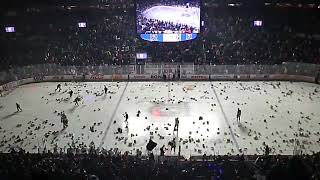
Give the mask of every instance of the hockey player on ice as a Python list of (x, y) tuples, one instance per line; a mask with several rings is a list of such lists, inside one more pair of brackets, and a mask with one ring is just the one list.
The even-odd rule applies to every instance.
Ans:
[(78, 102), (82, 99), (80, 97), (76, 97), (74, 101), (75, 103), (75, 105), (79, 106)]
[(169, 141), (168, 145), (171, 147), (171, 151), (172, 153), (172, 149), (175, 153), (176, 145), (176, 141), (174, 137), (172, 141)]
[(104, 84), (104, 93), (107, 94), (108, 90), (108, 89)]
[(125, 119), (124, 121), (126, 125), (125, 127), (129, 133), (128, 119), (129, 117), (127, 112), (126, 111), (124, 115)]
[(58, 84), (55, 90), (55, 93), (59, 88), (59, 93), (62, 89), (61, 88), (61, 84)]
[(165, 152), (165, 145), (163, 145), (160, 149), (160, 156), (164, 156)]
[(64, 130), (67, 126), (68, 128), (68, 120), (64, 112), (61, 112), (61, 123), (63, 124), (63, 128)]
[(240, 122), (241, 115), (241, 111), (238, 107), (237, 114), (237, 121)]
[(125, 121), (128, 121), (128, 114), (129, 113), (125, 112), (124, 117), (125, 117)]
[(16, 103), (17, 112), (22, 111), (20, 104)]
[(71, 98), (73, 94), (73, 91), (71, 90), (67, 93), (69, 93), (70, 97)]
[(173, 132), (174, 131), (178, 131), (179, 125), (179, 119), (177, 118), (175, 118), (175, 123)]

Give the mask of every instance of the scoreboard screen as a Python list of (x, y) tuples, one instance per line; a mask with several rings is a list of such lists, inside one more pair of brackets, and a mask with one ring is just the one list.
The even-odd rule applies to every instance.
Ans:
[(136, 0), (136, 22), (137, 32), (141, 38), (148, 41), (165, 42), (174, 42), (185, 41), (195, 39), (200, 31), (200, 26), (201, 22), (200, 18), (201, 0), (175, 0), (171, 1), (163, 0), (152, 0), (148, 1), (142, 0)]
[(86, 28), (87, 26), (86, 22), (79, 22), (78, 25), (79, 28)]
[(148, 58), (147, 53), (136, 53), (136, 59), (142, 60), (143, 59), (147, 59)]
[(259, 27), (263, 25), (263, 22), (261, 20), (257, 20), (253, 22), (253, 25), (257, 27)]
[(14, 33), (15, 31), (15, 27), (5, 27), (5, 32), (10, 33)]

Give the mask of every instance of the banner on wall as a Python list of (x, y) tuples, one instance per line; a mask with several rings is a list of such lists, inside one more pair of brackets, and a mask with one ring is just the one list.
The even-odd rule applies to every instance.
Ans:
[(233, 79), (234, 75), (232, 74), (223, 74), (219, 75), (210, 75), (210, 79), (213, 80), (226, 80)]
[(112, 78), (113, 81), (122, 80), (126, 80), (128, 76), (129, 75), (123, 75), (114, 74), (113, 73)]
[(254, 74), (249, 76), (251, 77), (249, 78), (254, 79), (269, 79), (270, 78), (269, 75), (263, 74)]
[(84, 75), (66, 75), (62, 77), (61, 76), (59, 80), (71, 80), (69, 81), (76, 80), (84, 80), (85, 79)]
[(64, 80), (64, 76), (52, 76), (51, 80), (54, 80), (59, 81)]
[(38, 82), (39, 81), (43, 81), (44, 80), (44, 76), (42, 75), (37, 75), (33, 77), (34, 81)]
[(130, 79), (138, 80), (142, 80), (151, 79), (149, 77), (151, 76), (136, 74), (132, 74), (134, 75), (129, 75)]
[(19, 80), (17, 85), (19, 86), (24, 84), (33, 83), (34, 81), (34, 79), (32, 78), (26, 78), (28, 79), (23, 79)]
[(151, 79), (163, 79), (163, 76), (159, 75), (151, 75)]
[(91, 80), (103, 80), (104, 79), (104, 75), (92, 75), (88, 78)]
[(189, 75), (189, 79), (194, 80), (209, 80), (209, 75)]
[(244, 80), (249, 80), (250, 78), (250, 74), (242, 74), (240, 75), (234, 75), (234, 79), (237, 80), (237, 79)]

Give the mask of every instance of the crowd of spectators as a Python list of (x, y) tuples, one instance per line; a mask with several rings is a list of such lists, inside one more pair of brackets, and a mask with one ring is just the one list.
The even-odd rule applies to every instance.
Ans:
[[(290, 156), (272, 156), (268, 155), (258, 156), (251, 156), (245, 157), (244, 155), (230, 156), (208, 156), (204, 154), (201, 158), (187, 160), (176, 157), (158, 156), (155, 157), (152, 153), (147, 157), (142, 157), (139, 153), (132, 155), (127, 152), (122, 153), (115, 149), (107, 150), (103, 149), (99, 150), (91, 147), (86, 149), (68, 149), (67, 153), (60, 151), (36, 153), (35, 154), (27, 153), (23, 150), (16, 151), (14, 150), (9, 153), (0, 154), (0, 179), (66, 179), (89, 180), (105, 179), (116, 180), (123, 179), (130, 180), (173, 179), (178, 180), (182, 179), (186, 180), (207, 179), (247, 179), (258, 180), (262, 179), (273, 180), (281, 179), (302, 180), (316, 180), (320, 178), (319, 163), (320, 153), (312, 155)], [(251, 159), (256, 158), (256, 160)]]
[(205, 42), (207, 59), (213, 64), (280, 64), (286, 61), (295, 62), (320, 63), (320, 57), (319, 40), (304, 33), (299, 35), (294, 29), (286, 25), (276, 28), (279, 24), (269, 25), (264, 25), (261, 27), (254, 27), (253, 22), (259, 18), (257, 17), (248, 17), (236, 15), (226, 17), (209, 14), (208, 16), (209, 22), (208, 28), (206, 28), (206, 37)]
[[(121, 153), (115, 149), (107, 151), (103, 149), (100, 151), (90, 148), (80, 152), (76, 150), (68, 150), (68, 153), (58, 152), (46, 152), (34, 154), (26, 153), (22, 150), (0, 155), (0, 179), (78, 179), (108, 179), (112, 180), (127, 179), (139, 180), (164, 179), (184, 179), (189, 180), (213, 178), (214, 179), (234, 179), (241, 174), (247, 176), (251, 175), (245, 164), (236, 162), (233, 163), (229, 161), (229, 157), (222, 157), (218, 156), (209, 161), (189, 161), (172, 157), (154, 157), (153, 153), (146, 157), (142, 157), (137, 152), (137, 155), (129, 155), (128, 152)], [(238, 171), (233, 171), (236, 165)]]
[(137, 32), (143, 34), (153, 34), (172, 33), (177, 33), (175, 34), (182, 33), (193, 33), (195, 28), (194, 27), (183, 24), (170, 22), (167, 22), (155, 19), (149, 19), (144, 17), (140, 15), (136, 16), (138, 17)]
[(257, 157), (254, 163), (257, 168), (257, 172), (260, 174), (265, 174), (266, 178), (274, 180), (281, 179), (300, 179), (313, 180), (320, 179), (320, 172), (319, 168), (320, 166), (319, 162), (320, 154), (319, 153), (311, 155), (289, 156), (265, 156)]
[[(33, 64), (53, 63), (63, 65), (98, 65), (102, 64), (115, 65), (129, 64), (133, 57), (135, 57), (135, 41), (137, 41), (136, 31), (134, 28), (134, 20), (132, 9), (118, 9), (114, 10), (102, 9), (97, 8), (93, 10), (71, 10), (70, 14), (64, 9), (52, 10), (55, 12), (45, 12), (50, 10), (40, 8), (37, 12), (24, 12), (19, 16), (12, 19), (20, 23), (28, 20), (28, 24), (24, 26), (16, 26), (17, 32), (13, 34), (2, 32), (0, 38), (3, 43), (1, 43), (2, 52), (1, 53), (1, 70), (12, 68), (14, 66), (23, 66)], [(78, 28), (78, 22), (86, 22), (88, 28)], [(39, 21), (42, 23), (37, 23)]]
[[(320, 64), (320, 43), (318, 31), (320, 26), (318, 21), (319, 15), (309, 11), (306, 15), (304, 10), (297, 10), (290, 12), (270, 8), (258, 15), (253, 12), (248, 13), (246, 9), (221, 9), (212, 7), (204, 8), (202, 14), (204, 25), (201, 32), (195, 40), (177, 43), (160, 43), (148, 42), (140, 39), (136, 31), (136, 25), (134, 16), (136, 12), (132, 6), (128, 8), (107, 10), (98, 8), (94, 9), (70, 10), (61, 10), (43, 14), (46, 10), (41, 9), (31, 15), (20, 14), (15, 17), (20, 20), (17, 24), (28, 21), (26, 26), (16, 26), (17, 32), (13, 34), (1, 32), (1, 42), (1, 69), (5, 70), (17, 65), (21, 66), (31, 64), (54, 63), (64, 65), (99, 65), (103, 64), (114, 65), (124, 65), (134, 63), (136, 51), (146, 51), (152, 62), (175, 62), (180, 63), (191, 62), (197, 64), (278, 64), (289, 61)], [(87, 28), (77, 28), (78, 21), (87, 21)], [(253, 20), (262, 20), (262, 27), (253, 26)], [(145, 29), (152, 31), (160, 30), (156, 27), (152, 29)], [(171, 26), (176, 30), (182, 27)], [(161, 23), (171, 25), (170, 23), (162, 22)], [(288, 21), (289, 16), (292, 20)], [(172, 1), (163, 1), (168, 3)]]
[(129, 32), (128, 28), (130, 25), (128, 21), (131, 18), (127, 15), (123, 14), (122, 15), (118, 15), (107, 17), (100, 22), (93, 25), (88, 23), (89, 28), (82, 29), (77, 27), (69, 27), (65, 29), (59, 29), (52, 34), (51, 41), (48, 45), (44, 60), (49, 63), (58, 63), (64, 65), (93, 65), (105, 64), (114, 65), (129, 64), (134, 50), (134, 36)]

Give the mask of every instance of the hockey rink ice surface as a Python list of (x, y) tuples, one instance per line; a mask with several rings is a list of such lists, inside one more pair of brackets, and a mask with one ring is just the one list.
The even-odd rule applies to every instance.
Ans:
[(182, 7), (164, 6), (155, 6), (143, 12), (144, 17), (151, 19), (155, 19), (168, 22), (184, 24), (190, 26), (200, 29), (200, 8), (191, 7), (189, 8)]
[[(169, 148), (168, 143), (176, 136), (181, 146), (181, 154), (187, 157), (191, 155), (214, 154), (237, 154), (241, 152), (248, 154), (263, 154), (264, 143), (270, 146), (273, 154), (292, 154), (297, 147), (305, 153), (310, 153), (320, 150), (320, 85), (308, 83), (274, 82), (102, 82), (70, 83), (62, 83), (62, 91), (55, 93), (55, 89), (58, 83), (40, 83), (23, 85), (16, 89), (8, 95), (0, 98), (0, 151), (7, 152), (10, 146), (19, 146), (30, 152), (36, 152), (45, 148), (52, 150), (54, 146), (65, 149), (69, 145), (73, 144), (77, 146), (82, 143), (87, 146), (92, 142), (98, 147), (108, 149), (117, 147), (121, 152), (128, 151), (135, 155), (137, 147), (146, 155), (146, 144), (150, 137), (158, 144), (154, 151), (157, 155), (162, 144)], [(69, 121), (69, 125), (64, 131), (58, 113), (64, 111)], [(179, 132), (173, 134), (174, 121), (177, 116), (180, 121)], [(236, 122), (237, 107), (242, 110), (241, 123)], [(76, 96), (84, 97), (77, 107), (73, 101)], [(17, 113), (15, 103), (20, 104), (23, 111)], [(127, 130), (124, 115), (126, 111), (129, 115)], [(108, 95), (102, 94), (104, 85), (108, 86)], [(71, 88), (75, 93), (70, 100), (68, 92)], [(178, 147), (176, 152), (166, 151), (166, 155), (177, 155)], [(124, 129), (121, 134), (116, 134), (118, 127)], [(89, 126), (94, 126), (94, 133), (89, 130)], [(138, 118), (138, 111), (141, 112)], [(94, 93), (98, 93), (97, 97)]]

